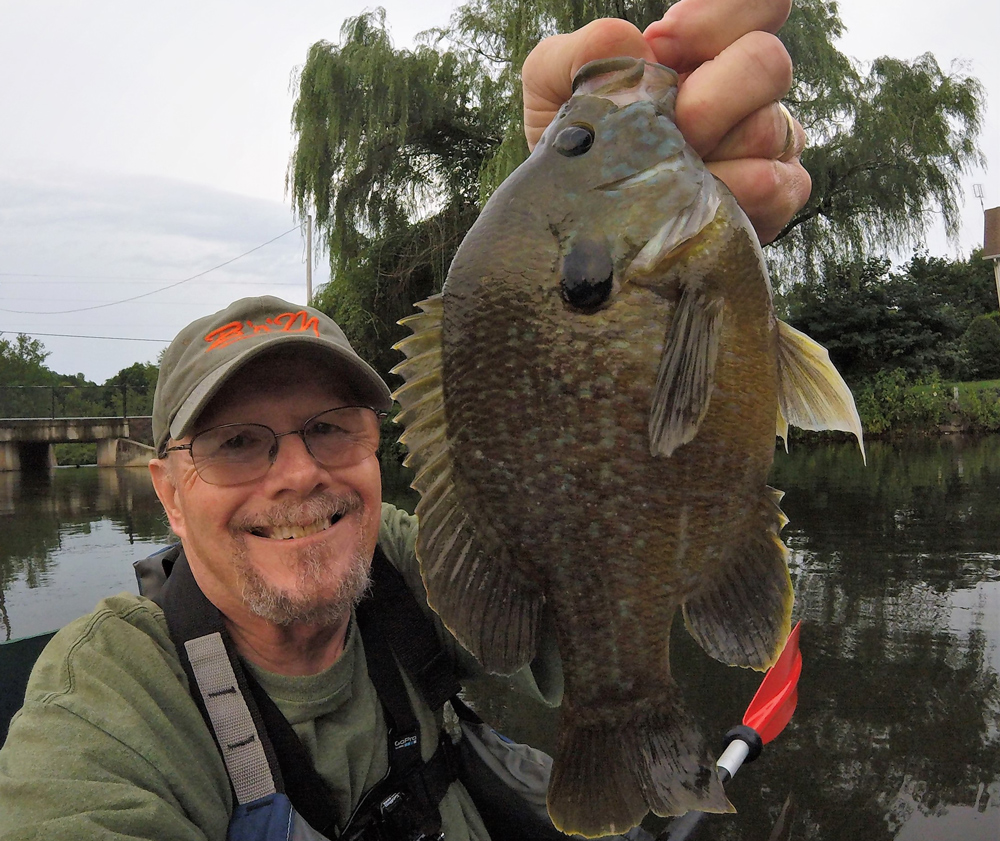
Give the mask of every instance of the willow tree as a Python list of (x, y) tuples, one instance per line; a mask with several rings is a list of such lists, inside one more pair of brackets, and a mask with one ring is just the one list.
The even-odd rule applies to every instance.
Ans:
[[(315, 43), (301, 71), (292, 125), (297, 141), (288, 172), (289, 189), (299, 213), (313, 212), (330, 253), (332, 283), (318, 294), (317, 303), (339, 320), (359, 347), (384, 373), (397, 359), (387, 348), (400, 333), (394, 321), (411, 311), (412, 303), (440, 287), (453, 254), (485, 198), (527, 154), (521, 126), (520, 67), (531, 48), (545, 35), (573, 30), (602, 15), (626, 18), (641, 28), (662, 15), (669, 3), (646, 0), (470, 0), (458, 8), (448, 28), (427, 33), (412, 51), (393, 47), (382, 9), (344, 22), (339, 44)], [(796, 83), (787, 100), (811, 139), (802, 159), (815, 184), (808, 205), (790, 221), (770, 251), (777, 264), (814, 279), (823, 260), (885, 253), (885, 243), (912, 243), (928, 229), (932, 212), (939, 212), (952, 232), (958, 228), (960, 175), (982, 159), (977, 144), (983, 112), (982, 85), (959, 70), (944, 72), (931, 54), (909, 61), (883, 57), (867, 68), (841, 54), (834, 43), (843, 30), (836, 3), (825, 0), (799, 0), (781, 34), (796, 64)]]
[(288, 185), (299, 213), (314, 212), (318, 230), (331, 256), (331, 283), (317, 294), (315, 303), (337, 319), (361, 353), (384, 373), (396, 360), (389, 348), (398, 331), (394, 322), (412, 311), (413, 302), (432, 293), (443, 281), (451, 256), (480, 210), (478, 174), (501, 140), (506, 126), (497, 107), (497, 82), (465, 51), (441, 47), (429, 37), (414, 50), (397, 49), (392, 44), (381, 9), (345, 21), (339, 46), (322, 40), (312, 46), (300, 74), (292, 122), (297, 141), (288, 172)]
[(844, 32), (835, 3), (824, 0), (799, 0), (780, 34), (795, 64), (795, 85), (786, 100), (805, 127), (809, 143), (801, 158), (814, 183), (808, 204), (792, 218), (775, 242), (780, 263), (802, 266), (811, 280), (827, 259), (855, 259), (919, 244), (935, 218), (943, 218), (948, 234), (956, 237), (961, 222), (961, 176), (985, 160), (978, 147), (985, 103), (982, 83), (955, 67), (947, 73), (929, 52), (910, 61), (882, 56), (866, 66), (841, 54), (832, 43)]

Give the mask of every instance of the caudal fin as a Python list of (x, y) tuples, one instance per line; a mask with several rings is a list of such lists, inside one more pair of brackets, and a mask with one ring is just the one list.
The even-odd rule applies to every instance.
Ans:
[(649, 810), (660, 816), (679, 815), (693, 809), (709, 812), (733, 812), (698, 730), (677, 699), (665, 697), (659, 707), (639, 707), (625, 722), (613, 712), (604, 721), (583, 723), (565, 702), (547, 798), (548, 812), (558, 830), (590, 838), (623, 833), (640, 823)]

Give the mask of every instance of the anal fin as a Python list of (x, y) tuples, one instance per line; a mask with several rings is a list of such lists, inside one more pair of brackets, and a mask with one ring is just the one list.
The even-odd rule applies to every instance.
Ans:
[(770, 667), (779, 655), (790, 631), (793, 594), (786, 558), (788, 553), (778, 534), (787, 521), (778, 506), (782, 493), (767, 487), (761, 501), (758, 526), (746, 530), (743, 543), (735, 549), (729, 561), (714, 572), (699, 591), (687, 599), (683, 605), (683, 614), (687, 630), (708, 654), (723, 663), (763, 670)]
[(417, 553), (430, 604), (463, 646), (471, 652), (489, 673), (512, 674), (534, 658), (543, 601), (540, 591), (528, 583), (514, 569), (503, 546), (476, 527), (459, 501), (450, 474), (440, 474), (433, 486), (428, 488), (415, 509), (421, 525), (417, 540)]

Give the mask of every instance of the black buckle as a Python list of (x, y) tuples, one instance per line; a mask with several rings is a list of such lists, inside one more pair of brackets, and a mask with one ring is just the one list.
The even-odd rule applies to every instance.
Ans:
[(404, 792), (394, 792), (378, 804), (380, 836), (387, 841), (397, 841), (401, 838), (405, 841), (444, 841), (444, 834), (440, 831), (429, 833), (419, 826), (420, 821), (419, 816), (414, 814), (409, 802), (409, 798)]

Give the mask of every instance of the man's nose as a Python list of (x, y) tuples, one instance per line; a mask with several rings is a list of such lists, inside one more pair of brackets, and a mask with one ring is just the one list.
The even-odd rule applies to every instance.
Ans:
[(322, 466), (313, 456), (306, 445), (304, 436), (301, 430), (294, 430), (284, 433), (275, 434), (277, 452), (270, 473), (278, 472), (281, 476), (290, 479), (300, 476), (304, 476), (313, 479), (316, 473), (322, 470)]

